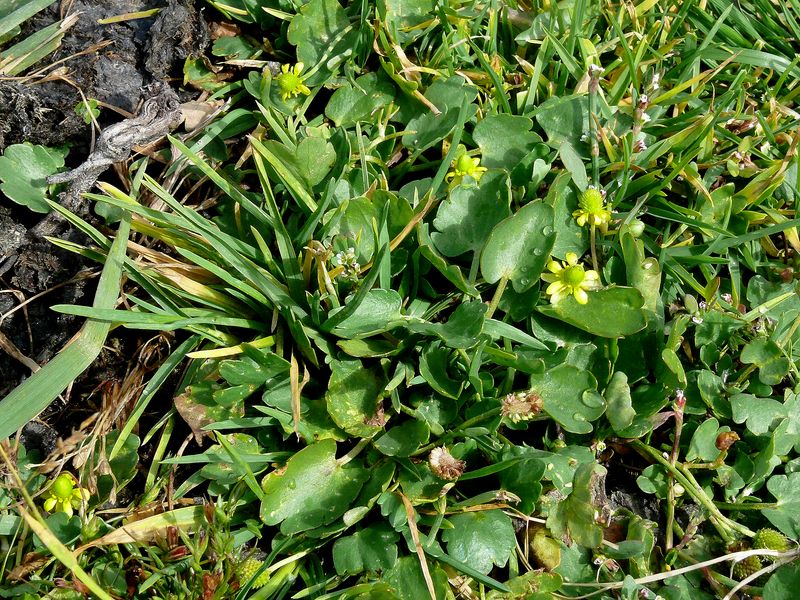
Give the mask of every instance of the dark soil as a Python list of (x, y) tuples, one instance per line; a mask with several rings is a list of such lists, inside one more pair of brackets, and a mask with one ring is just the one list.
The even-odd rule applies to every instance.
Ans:
[[(80, 12), (79, 20), (65, 35), (59, 50), (28, 72), (65, 58), (63, 80), (0, 81), (0, 152), (9, 145), (25, 141), (43, 145), (69, 145), (68, 163), (72, 168), (82, 163), (90, 151), (91, 129), (74, 110), (83, 95), (122, 109), (120, 113), (104, 108), (98, 121), (102, 128), (122, 119), (124, 113), (136, 113), (143, 98), (144, 88), (155, 80), (168, 81), (185, 101), (194, 96), (179, 90), (184, 59), (191, 54), (202, 53), (209, 41), (208, 29), (198, 7), (190, 0), (62, 0), (26, 23), (19, 39), (59, 19), (63, 10), (70, 14)], [(21, 353), (41, 365), (49, 360), (79, 328), (83, 320), (49, 311), (49, 305), (61, 303), (91, 303), (96, 279), (87, 278), (71, 281), (79, 274), (98, 266), (77, 255), (61, 250), (33, 232), (41, 217), (11, 202), (0, 194), (0, 292), (0, 331)], [(30, 369), (0, 348), (0, 398), (4, 397), (30, 373)], [(128, 359), (116, 360), (108, 352), (82, 379), (82, 386), (88, 390), (127, 367)], [(99, 19), (161, 7), (157, 16), (106, 25), (97, 24)], [(25, 299), (60, 285), (61, 286), (3, 319), (4, 315)], [(137, 338), (122, 338), (115, 343), (122, 346), (121, 356), (132, 357)], [(60, 238), (86, 244), (78, 231), (64, 226)], [(55, 403), (47, 412), (49, 422), (56, 423), (62, 407)], [(111, 42), (82, 56), (72, 56), (106, 42)], [(90, 210), (85, 211), (86, 218), (92, 219)]]

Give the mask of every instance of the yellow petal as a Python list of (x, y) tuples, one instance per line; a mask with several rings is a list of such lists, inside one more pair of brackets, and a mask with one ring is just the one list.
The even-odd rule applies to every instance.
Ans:
[(546, 294), (551, 295), (555, 295), (563, 292), (565, 287), (563, 283), (559, 281), (555, 281), (548, 286), (546, 290)]
[(551, 283), (559, 281), (559, 277), (555, 274), (549, 273), (543, 273), (540, 278), (546, 282)]
[(547, 269), (553, 273), (557, 273), (561, 271), (564, 267), (557, 261), (551, 260), (547, 265)]
[(74, 512), (72, 507), (69, 502), (66, 502), (62, 504), (61, 509), (67, 516), (71, 518), (73, 516)]
[(583, 305), (587, 304), (588, 300), (588, 294), (582, 289), (578, 288), (574, 290), (573, 294), (575, 298), (578, 303)]
[(566, 255), (566, 260), (568, 265), (572, 266), (576, 265), (578, 261), (578, 257), (576, 253), (572, 252), (568, 252)]
[(51, 496), (45, 500), (43, 505), (44, 509), (48, 512), (53, 512), (53, 511), (56, 506), (57, 502), (57, 498), (53, 496)]
[(299, 62), (295, 65), (294, 70), (294, 72), (297, 76), (301, 73), (304, 68), (304, 64), (303, 62)]

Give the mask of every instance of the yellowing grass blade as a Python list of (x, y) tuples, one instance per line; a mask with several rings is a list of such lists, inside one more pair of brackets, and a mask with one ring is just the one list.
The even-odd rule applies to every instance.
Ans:
[(205, 522), (204, 509), (202, 505), (196, 505), (177, 509), (152, 516), (136, 521), (124, 524), (117, 529), (74, 550), (76, 556), (89, 548), (112, 545), (125, 544), (154, 540), (159, 535), (164, 535), (168, 527), (173, 526), (182, 530), (198, 530)]
[(73, 554), (67, 547), (63, 545), (49, 529), (30, 514), (25, 508), (20, 507), (19, 510), (22, 517), (30, 528), (39, 538), (50, 551), (56, 559), (64, 565), (78, 579), (91, 590), (94, 595), (101, 600), (113, 600), (95, 580), (80, 567), (77, 558), (77, 554)]

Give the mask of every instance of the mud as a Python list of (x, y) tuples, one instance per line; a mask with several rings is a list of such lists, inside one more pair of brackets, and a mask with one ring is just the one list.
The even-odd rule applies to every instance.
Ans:
[[(101, 107), (98, 123), (103, 129), (139, 111), (147, 86), (157, 81), (167, 81), (184, 101), (193, 98), (197, 92), (181, 92), (183, 62), (188, 55), (203, 53), (209, 41), (208, 28), (197, 3), (186, 0), (62, 0), (25, 23), (19, 39), (58, 20), (62, 14), (81, 13), (77, 23), (67, 31), (58, 50), (25, 73), (29, 74), (58, 61), (64, 61), (36, 78), (0, 81), (0, 153), (8, 145), (25, 141), (50, 146), (66, 144), (70, 147), (66, 165), (76, 167), (86, 159), (91, 149), (91, 129), (75, 111), (82, 94), (116, 108)], [(0, 332), (23, 354), (39, 364), (47, 362), (80, 327), (82, 320), (52, 312), (48, 306), (60, 303), (89, 303), (94, 293), (95, 278), (74, 280), (77, 274), (98, 266), (73, 253), (63, 251), (35, 234), (41, 216), (10, 202), (0, 194)], [(0, 399), (31, 373), (29, 369), (0, 349)], [(111, 24), (98, 24), (98, 20), (160, 7), (158, 15)], [(108, 361), (102, 361), (85, 377), (87, 387), (101, 375), (109, 378)], [(5, 318), (5, 314), (24, 300), (57, 286), (55, 290)], [(79, 232), (68, 228), (58, 237), (78, 243), (87, 243)], [(58, 403), (53, 404), (48, 421), (57, 421)]]

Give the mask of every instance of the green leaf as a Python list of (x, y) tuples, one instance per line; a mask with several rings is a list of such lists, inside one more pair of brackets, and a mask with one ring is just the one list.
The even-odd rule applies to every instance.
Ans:
[(587, 188), (589, 183), (583, 159), (580, 157), (572, 143), (564, 139), (559, 146), (559, 156), (566, 170), (570, 175), (574, 183), (578, 190), (583, 191)]
[(521, 293), (533, 286), (538, 280), (549, 258), (555, 239), (553, 224), (554, 215), (551, 207), (542, 202), (535, 201), (524, 206), (515, 214), (502, 221), (494, 227), (483, 249), (480, 261), (481, 273), (486, 281), (493, 284), (504, 278), (510, 280), (516, 292)]
[(361, 437), (370, 437), (382, 428), (383, 420), (381, 405), (381, 383), (377, 376), (370, 370), (363, 367), (360, 361), (353, 360), (347, 361), (333, 360), (331, 364), (331, 376), (328, 383), (328, 389), (325, 397), (329, 414), (337, 425), (351, 435)]
[(744, 423), (748, 430), (756, 435), (766, 435), (786, 413), (782, 404), (771, 398), (758, 398), (751, 394), (735, 394), (731, 399), (731, 407), (734, 423)]
[(388, 29), (394, 39), (399, 42), (411, 40), (420, 33), (414, 33), (413, 28), (431, 17), (435, 4), (433, 0), (380, 0), (377, 4), (379, 14), (382, 21), (386, 23)]
[(481, 165), (490, 168), (500, 168), (511, 172), (534, 147), (538, 143), (542, 141), (539, 135), (530, 131), (533, 125), (531, 120), (525, 117), (503, 114), (492, 114), (481, 120), (475, 127), (472, 137), (481, 149)]
[[(417, 556), (405, 556), (398, 559), (393, 568), (383, 573), (382, 583), (388, 584), (398, 600), (418, 600), (430, 598), (430, 594), (426, 585), (420, 564)], [(433, 562), (428, 564), (437, 599), (444, 598), (446, 592), (449, 588), (447, 574)], [(379, 596), (380, 600), (385, 600), (383, 596)]]
[(448, 79), (438, 78), (428, 89), (425, 94), (426, 99), (434, 105), (442, 113), (437, 115), (429, 111), (420, 111), (410, 119), (406, 128), (408, 132), (402, 138), (403, 145), (412, 150), (421, 151), (430, 147), (443, 139), (456, 127), (461, 107), (465, 102), (469, 104), (467, 119), (471, 118), (477, 107), (472, 103), (477, 95), (477, 91), (473, 86), (467, 85), (462, 77), (454, 76)]
[(340, 538), (333, 544), (332, 551), (335, 569), (339, 575), (353, 575), (366, 571), (378, 572), (391, 569), (397, 560), (398, 553), (396, 543), (400, 536), (387, 524), (381, 523), (359, 530), (354, 535)]
[(449, 398), (457, 399), (464, 383), (452, 379), (448, 373), (448, 367), (450, 354), (450, 350), (442, 347), (437, 343), (431, 343), (422, 353), (419, 364), (420, 373), (432, 388), (441, 394)]
[[(343, 59), (351, 55), (355, 46), (357, 31), (344, 32), (350, 28), (350, 22), (342, 6), (335, 0), (311, 0), (300, 8), (299, 12), (292, 19), (287, 32), (287, 41), (297, 47), (297, 59), (306, 65), (307, 69), (315, 65), (325, 57)], [(304, 82), (309, 86), (323, 81), (332, 73), (327, 63), (323, 63), (320, 69)], [(338, 41), (333, 41), (338, 37)]]
[(797, 591), (800, 587), (800, 563), (794, 562), (781, 567), (771, 575), (763, 589), (762, 596), (763, 600), (794, 600), (797, 596)]
[(408, 457), (422, 445), (427, 443), (429, 438), (430, 430), (426, 423), (422, 421), (414, 419), (389, 429), (374, 441), (374, 447), (385, 455), (390, 456)]
[(552, 256), (561, 260), (565, 260), (567, 252), (573, 252), (581, 257), (589, 247), (588, 236), (588, 231), (586, 227), (580, 227), (573, 216), (573, 212), (578, 209), (578, 196), (573, 185), (570, 184), (570, 179), (567, 173), (561, 172), (551, 186), (545, 201), (551, 204), (554, 209), (554, 226), (556, 234), (556, 241), (551, 252)]
[(796, 472), (785, 475), (775, 475), (767, 480), (767, 489), (775, 498), (779, 508), (764, 509), (762, 513), (774, 526), (786, 535), (796, 541), (800, 539), (800, 501), (800, 473)]
[(342, 236), (350, 246), (354, 248), (359, 263), (363, 265), (371, 260), (375, 251), (375, 242), (373, 234), (373, 222), (377, 222), (379, 215), (375, 204), (364, 196), (347, 200), (338, 208), (325, 216), (324, 221), (335, 220), (330, 226), (329, 235), (334, 236)]
[(410, 322), (406, 326), (411, 332), (422, 333), (439, 337), (448, 347), (453, 348), (467, 349), (477, 344), (480, 335), (484, 329), (485, 321), (484, 317), (487, 310), (487, 305), (479, 301), (470, 301), (460, 304), (450, 317), (446, 323), (420, 323)]
[(540, 452), (519, 446), (513, 446), (502, 456), (505, 461), (531, 454), (531, 458), (524, 458), (514, 463), (508, 468), (500, 472), (499, 477), (502, 488), (520, 497), (521, 501), (518, 507), (522, 512), (532, 512), (540, 496), (542, 489), (541, 479), (545, 471), (545, 461), (537, 458), (534, 454)]
[(687, 461), (693, 461), (698, 460), (708, 462), (712, 462), (719, 456), (720, 452), (716, 445), (716, 440), (719, 432), (730, 431), (729, 427), (720, 428), (716, 418), (710, 418), (702, 422), (694, 432), (691, 439), (689, 448), (686, 455)]
[(762, 514), (778, 529), (793, 540), (800, 540), (800, 472), (795, 472), (787, 475), (776, 475), (767, 480), (767, 490), (775, 497), (778, 507), (774, 509), (763, 509)]
[(544, 402), (543, 410), (548, 414), (566, 430), (575, 433), (588, 433), (592, 431), (591, 423), (599, 418), (606, 409), (603, 398), (596, 392), (597, 382), (591, 373), (568, 364), (562, 364), (539, 375), (531, 375), (531, 388), (541, 396)]
[(332, 120), (337, 127), (352, 125), (359, 121), (369, 121), (376, 110), (388, 104), (395, 98), (395, 87), (379, 73), (368, 73), (356, 79), (353, 86), (348, 83), (337, 89), (331, 97), (325, 109), (326, 116)]
[(369, 472), (353, 460), (343, 465), (336, 460), (336, 444), (333, 440), (327, 439), (305, 447), (290, 458), (284, 468), (267, 474), (262, 481), (263, 496), (260, 513), (262, 521), (268, 525), (281, 524), (281, 532), (288, 536), (328, 524), (345, 513), (369, 476)]
[(740, 358), (741, 362), (747, 364), (754, 364), (758, 366), (759, 378), (764, 385), (778, 385), (788, 373), (791, 365), (790, 361), (784, 354), (780, 347), (773, 341), (762, 336), (750, 342), (743, 348)]
[(463, 513), (449, 518), (453, 528), (443, 531), (442, 538), (447, 545), (448, 554), (483, 574), (488, 574), (494, 566), (504, 567), (516, 547), (516, 538), (514, 528), (510, 518), (502, 510), (496, 510), (479, 511)]
[[(395, 290), (371, 289), (352, 314), (336, 325), (331, 332), (335, 335), (347, 339), (371, 336), (391, 329), (404, 322), (401, 312), (402, 298)], [(339, 311), (331, 311), (331, 317)]]
[(607, 404), (607, 408), (606, 413), (614, 431), (618, 433), (631, 425), (637, 413), (633, 408), (627, 376), (623, 371), (615, 371), (604, 393)]
[[(111, 325), (110, 323), (89, 319), (75, 337), (76, 339), (38, 371), (18, 386), (0, 402), (0, 413), (4, 416), (0, 426), (0, 442), (11, 435), (42, 411), (82, 373), (90, 366), (101, 351)], [(92, 307), (100, 309), (111, 309), (115, 304), (119, 294), (121, 278), (130, 227), (130, 215), (126, 214), (120, 223), (116, 237), (107, 255)]]
[(220, 362), (219, 369), (220, 375), (231, 385), (251, 384), (256, 385), (263, 385), (266, 381), (282, 374), (288, 374), (290, 367), (290, 363), (269, 350), (262, 350), (250, 346), (251, 356), (245, 356), (236, 360), (224, 360)]
[(548, 316), (556, 318), (595, 335), (611, 338), (627, 336), (643, 329), (646, 325), (645, 314), (642, 308), (644, 302), (641, 293), (634, 288), (624, 287), (612, 287), (589, 293), (589, 302), (582, 306), (571, 296), (564, 298), (557, 303), (537, 307), (538, 311)]
[(547, 518), (547, 526), (555, 536), (567, 535), (579, 544), (588, 548), (596, 548), (603, 542), (603, 530), (596, 522), (596, 514), (601, 507), (595, 505), (595, 494), (597, 489), (602, 490), (607, 470), (602, 466), (595, 463), (587, 463), (578, 467), (573, 478), (572, 491), (567, 498), (558, 503), (555, 509)]
[(474, 297), (479, 296), (474, 283), (467, 282), (466, 278), (459, 267), (448, 263), (438, 252), (434, 247), (428, 231), (429, 224), (422, 222), (417, 228), (419, 247), (418, 252), (449, 281), (459, 290), (468, 295)]
[(286, 170), (298, 181), (304, 183), (308, 190), (323, 180), (330, 170), (336, 160), (336, 155), (333, 145), (322, 137), (310, 136), (302, 139), (296, 148), (292, 149), (274, 140), (263, 140), (261, 147), (265, 148), (275, 156)]
[(446, 257), (455, 257), (470, 251), (479, 252), (495, 225), (510, 215), (510, 190), (507, 176), (500, 172), (486, 172), (478, 186), (458, 186), (451, 191), (447, 199), (440, 204), (433, 225), (438, 231), (432, 233), (431, 237), (437, 249)]
[(244, 60), (252, 58), (258, 50), (248, 39), (242, 36), (227, 36), (216, 39), (212, 46), (212, 54), (215, 56), (224, 57), (229, 60)]
[(557, 148), (565, 141), (574, 144), (578, 143), (583, 133), (589, 131), (589, 122), (588, 97), (585, 95), (575, 96), (553, 97), (546, 101), (538, 107), (535, 113), (536, 120), (545, 132), (548, 142), (552, 147)]
[[(53, 514), (48, 516), (45, 520), (46, 525), (57, 539), (63, 544), (70, 545), (77, 540), (81, 532), (81, 518), (77, 515), (69, 516), (62, 511), (58, 511)], [(38, 536), (34, 536), (34, 546), (41, 549), (44, 545)]]
[(50, 148), (26, 143), (8, 146), (0, 159), (0, 191), (11, 200), (26, 207), (35, 212), (44, 213), (49, 212), (46, 178), (60, 171), (64, 166), (64, 160), (67, 153), (65, 149)]

